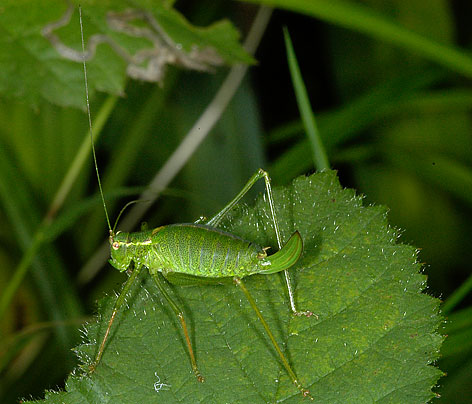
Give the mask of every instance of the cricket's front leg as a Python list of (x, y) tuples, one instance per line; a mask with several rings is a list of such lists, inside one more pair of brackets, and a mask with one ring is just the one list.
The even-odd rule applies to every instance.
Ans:
[(126, 295), (134, 282), (138, 276), (142, 268), (143, 267), (139, 266), (134, 269), (131, 273), (128, 279), (124, 285), (121, 292), (116, 301), (103, 339), (100, 346), (94, 361), (89, 367), (89, 373), (93, 373), (98, 365), (100, 361), (104, 351), (105, 345), (109, 335), (112, 325), (117, 314), (123, 304), (125, 300)]
[(183, 311), (179, 305), (174, 301), (166, 290), (160, 277), (162, 275), (158, 272), (154, 273), (150, 273), (157, 286), (160, 291), (169, 304), (172, 309), (178, 318), (181, 324), (190, 356), (192, 369), (196, 377), (199, 382), (204, 382), (204, 378), (200, 372), (197, 366), (196, 360), (188, 332), (187, 325), (185, 320)]

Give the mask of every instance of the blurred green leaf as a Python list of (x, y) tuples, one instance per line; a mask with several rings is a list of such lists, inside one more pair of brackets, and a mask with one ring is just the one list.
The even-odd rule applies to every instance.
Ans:
[[(332, 111), (321, 113), (317, 121), (321, 138), (328, 154), (336, 158), (336, 150), (343, 144), (353, 140), (362, 135), (364, 131), (397, 110), (399, 105), (404, 106), (406, 100), (410, 100), (417, 90), (428, 86), (438, 81), (445, 74), (435, 69), (428, 69), (420, 72), (408, 72), (393, 80), (389, 80), (380, 84), (342, 106)], [(292, 178), (312, 168), (309, 141), (304, 137), (296, 143), (288, 148), (270, 168), (271, 176), (282, 182), (287, 182)], [(302, 131), (302, 125), (297, 126), (290, 124), (291, 134)]]
[[(443, 312), (447, 314), (451, 312), (459, 303), (461, 303), (472, 290), (472, 274), (462, 284), (444, 303), (442, 307)], [(472, 321), (471, 324), (472, 327)]]
[(278, 7), (306, 14), (343, 27), (366, 34), (374, 38), (387, 42), (404, 49), (414, 54), (420, 55), (461, 74), (472, 77), (472, 58), (465, 52), (452, 45), (443, 44), (404, 27), (393, 20), (364, 5), (354, 1), (338, 0), (244, 0), (274, 7)]
[(444, 383), (439, 390), (441, 397), (441, 401), (449, 404), (464, 403), (464, 397), (468, 397), (472, 391), (472, 387), (469, 382), (469, 377), (472, 366), (472, 306), (464, 309), (451, 313), (447, 318), (443, 331), (447, 336), (441, 349), (441, 356), (440, 365), (448, 369), (447, 383)]
[[(293, 318), (289, 309), (281, 276), (251, 276), (246, 282), (279, 342), (283, 343), (292, 364), (302, 383), (309, 388), (318, 403), (349, 402), (361, 403), (392, 402), (425, 403), (435, 395), (430, 391), (442, 373), (430, 364), (437, 358), (442, 338), (436, 331), (441, 321), (438, 311), (439, 301), (421, 292), (425, 286), (425, 276), (421, 275), (414, 248), (396, 243), (397, 233), (386, 224), (386, 210), (381, 207), (362, 207), (362, 199), (351, 190), (342, 190), (333, 171), (297, 178), (289, 187), (273, 189), (283, 238), (287, 238), (297, 228), (304, 239), (304, 254), (291, 273), (296, 283), (296, 298), (300, 308), (313, 310), (320, 318)], [(192, 372), (178, 321), (145, 274), (128, 295), (128, 307), (117, 316), (100, 365), (90, 377), (75, 372), (68, 379), (65, 392), (47, 392), (45, 403), (134, 403), (138, 402), (169, 403), (208, 402), (257, 403), (275, 402), (298, 403), (306, 402), (291, 383), (249, 305), (235, 286), (172, 287), (184, 303), (200, 369), (207, 380), (199, 385)], [(222, 226), (226, 230), (264, 245), (275, 245), (268, 206), (263, 198), (258, 198), (254, 207), (238, 206)], [(89, 363), (105, 330), (114, 298), (101, 300), (99, 311), (100, 322), (86, 326), (86, 334), (90, 340), (76, 349), (83, 363)]]
[[(90, 50), (93, 42), (98, 45), (96, 53), (88, 62), (90, 95), (96, 90), (114, 94), (123, 94), (127, 74), (142, 80), (163, 81), (166, 65), (173, 64), (199, 70), (210, 70), (223, 63), (252, 63), (253, 59), (247, 54), (239, 43), (239, 33), (229, 21), (223, 20), (205, 28), (194, 27), (165, 1), (156, 2), (119, 0), (114, 2), (90, 1), (83, 5), (85, 41)], [(84, 107), (83, 73), (81, 63), (81, 53), (79, 21), (77, 9), (69, 16), (68, 3), (62, 0), (46, 0), (39, 2), (33, 0), (3, 2), (0, 18), (0, 94), (10, 97), (20, 97), (28, 103), (38, 104), (42, 97), (55, 104), (65, 106)], [(59, 20), (61, 24), (51, 25)]]
[(471, 167), (455, 159), (449, 158), (441, 154), (410, 152), (402, 148), (392, 149), (385, 152), (385, 159), (394, 165), (407, 169), (417, 174), (419, 178), (425, 179), (429, 182), (446, 190), (452, 195), (463, 200), (472, 206), (472, 171)]

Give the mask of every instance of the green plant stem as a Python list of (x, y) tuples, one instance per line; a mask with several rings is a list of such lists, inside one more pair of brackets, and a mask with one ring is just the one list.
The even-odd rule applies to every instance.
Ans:
[[(15, 270), (13, 276), (10, 280), (3, 293), (0, 302), (0, 319), (3, 317), (15, 294), (19, 287), (26, 274), (29, 267), (38, 250), (38, 249), (42, 242), (43, 238), (43, 232), (40, 230), (38, 230), (35, 235), (30, 246), (23, 255), (21, 260), (19, 264)], [(44, 225), (40, 225), (40, 229), (42, 229)]]
[[(66, 197), (69, 193), (79, 174), (87, 158), (89, 158), (90, 152), (90, 135), (88, 130), (77, 153), (56, 194), (46, 217), (53, 218), (62, 205)], [(97, 139), (115, 106), (118, 99), (118, 96), (109, 96), (102, 106), (94, 122), (94, 140)]]
[[(12, 277), (5, 289), (0, 300), (0, 319), (3, 317), (15, 294), (27, 273), (30, 266), (36, 254), (44, 239), (44, 233), (50, 225), (71, 189), (73, 184), (76, 180), (84, 164), (90, 153), (90, 136), (87, 129), (84, 139), (57, 192), (46, 215), (34, 235), (31, 243), (24, 253), (20, 262), (16, 268)], [(95, 122), (96, 139), (100, 133), (104, 125), (111, 113), (117, 101), (117, 96), (109, 96), (101, 108)]]
[(284, 36), (287, 53), (287, 58), (298, 105), (302, 119), (310, 144), (312, 151), (312, 156), (315, 167), (319, 170), (329, 169), (329, 161), (316, 124), (315, 119), (310, 103), (309, 99), (297, 61), (288, 30), (284, 27)]
[(472, 275), (470, 275), (465, 282), (463, 282), (461, 286), (456, 290), (453, 293), (442, 305), (442, 311), (446, 314), (450, 313), (465, 297), (469, 294), (472, 289)]

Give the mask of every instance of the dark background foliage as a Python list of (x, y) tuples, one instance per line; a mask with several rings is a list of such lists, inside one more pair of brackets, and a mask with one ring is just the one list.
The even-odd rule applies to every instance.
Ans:
[[(314, 170), (287, 66), (282, 27), (288, 28), (332, 168), (337, 169), (342, 184), (366, 195), (365, 203), (388, 205), (390, 223), (403, 231), (401, 241), (419, 247), (429, 286), (427, 292), (445, 301), (447, 339), (438, 366), (448, 374), (436, 389), (445, 403), (463, 402), (471, 394), (469, 377), (472, 367), (470, 278), (472, 210), (472, 136), (470, 76), (456, 59), (447, 65), (412, 49), (406, 49), (374, 34), (367, 34), (309, 14), (275, 9), (256, 56), (258, 63), (253, 66), (219, 123), (145, 218), (151, 225), (190, 221), (201, 215), (211, 215), (224, 205), (259, 166), (267, 168), (275, 184), (286, 184), (294, 177)], [(91, 162), (83, 169), (61, 209), (65, 223), (57, 240), (42, 244), (30, 270), (1, 321), (1, 338), (6, 342), (0, 356), (0, 402), (13, 402), (19, 397), (39, 397), (44, 389), (60, 386), (66, 375), (77, 363), (70, 349), (80, 341), (79, 324), (94, 313), (96, 299), (106, 291), (117, 290), (123, 278), (108, 268), (93, 275), (84, 267), (107, 233), (102, 209), (96, 194), (96, 183)], [(32, 106), (4, 90), (0, 102), (0, 134), (2, 194), (0, 217), (0, 284), (3, 291), (31, 243), (35, 230), (50, 206), (53, 197), (88, 127), (83, 112), (41, 101)], [(134, 81), (128, 81), (124, 97), (117, 101), (96, 147), (105, 190), (110, 200), (110, 217), (115, 218), (121, 206), (133, 197), (121, 187), (145, 187), (208, 104), (225, 76), (225, 67), (213, 75), (170, 69), (163, 87)], [(448, 48), (460, 47), (466, 55), (471, 47), (470, 17), (472, 9), (468, 2), (374, 1), (348, 2), (359, 5)], [(206, 1), (180, 1), (175, 5), (193, 24), (205, 26), (226, 16), (245, 34), (257, 10), (254, 4)], [(108, 96), (100, 92), (92, 100), (92, 113), (96, 115)]]

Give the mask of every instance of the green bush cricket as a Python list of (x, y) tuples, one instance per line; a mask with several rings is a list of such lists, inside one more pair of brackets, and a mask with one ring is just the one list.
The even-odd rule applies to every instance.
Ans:
[[(229, 281), (234, 283), (240, 288), (258, 317), (292, 382), (304, 396), (313, 399), (308, 389), (304, 388), (293, 370), (258, 308), (254, 299), (241, 278), (255, 274), (268, 275), (284, 271), (292, 311), (293, 315), (304, 315), (308, 317), (312, 315), (310, 311), (301, 312), (296, 310), (288, 269), (297, 262), (303, 250), (303, 240), (296, 230), (286, 243), (282, 244), (273, 200), (269, 174), (260, 168), (249, 180), (240, 192), (219, 212), (209, 220), (202, 218), (194, 223), (175, 224), (158, 227), (154, 229), (131, 233), (121, 232), (111, 228), (101, 184), (93, 141), (93, 134), (89, 102), (86, 65), (84, 55), (83, 62), (87, 110), (94, 163), (101, 197), (109, 230), (109, 238), (111, 253), (110, 264), (121, 272), (129, 272), (129, 277), (116, 300), (106, 331), (94, 360), (89, 366), (89, 373), (93, 373), (101, 360), (114, 319), (125, 301), (125, 297), (143, 268), (146, 267), (159, 290), (167, 301), (180, 322), (185, 339), (193, 371), (198, 381), (203, 383), (204, 379), (198, 368), (188, 331), (183, 311), (165, 289), (163, 278), (174, 285), (203, 284), (221, 284)], [(267, 247), (263, 247), (217, 228), (223, 218), (244, 196), (258, 180), (264, 178), (266, 192), (279, 250), (271, 255), (267, 255)], [(79, 11), (83, 54), (85, 55), (81, 11), (79, 6)]]

